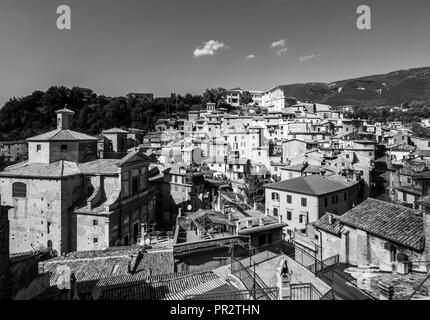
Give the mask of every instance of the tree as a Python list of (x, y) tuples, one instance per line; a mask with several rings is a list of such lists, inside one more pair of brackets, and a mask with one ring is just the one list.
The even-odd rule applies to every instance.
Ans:
[(240, 104), (243, 105), (248, 105), (252, 103), (253, 101), (253, 99), (251, 93), (248, 91), (244, 91), (240, 96)]
[(263, 202), (265, 197), (264, 184), (263, 180), (260, 177), (256, 176), (250, 176), (252, 177), (248, 178), (245, 184), (244, 191), (245, 194), (248, 199), (253, 202)]
[(218, 106), (219, 106), (224, 103), (225, 103), (227, 96), (227, 90), (223, 88), (217, 88), (215, 89), (206, 89), (206, 90), (203, 94), (202, 102), (205, 104), (208, 103), (214, 103)]

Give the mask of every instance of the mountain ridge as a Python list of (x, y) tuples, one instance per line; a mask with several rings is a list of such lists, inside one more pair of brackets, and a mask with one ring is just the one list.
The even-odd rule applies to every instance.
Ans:
[(283, 90), (285, 95), (289, 97), (293, 97), (300, 100), (307, 100), (313, 102), (323, 103), (335, 106), (345, 105), (370, 106), (398, 105), (404, 103), (410, 103), (414, 101), (418, 101), (426, 103), (430, 103), (430, 67), (424, 67), (398, 70), (383, 74), (370, 75), (331, 82), (313, 82), (282, 85), (276, 86)]

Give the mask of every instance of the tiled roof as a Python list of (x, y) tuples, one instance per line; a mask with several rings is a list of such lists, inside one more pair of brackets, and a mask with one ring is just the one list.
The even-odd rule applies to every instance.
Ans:
[(128, 266), (132, 259), (131, 254), (124, 254), (120, 255), (88, 258), (76, 258), (54, 259), (43, 262), (39, 264), (39, 274), (49, 274), (51, 287), (55, 285), (58, 278), (61, 274), (62, 270), (61, 265), (70, 268), (71, 272), (75, 274), (76, 279), (78, 283), (87, 283), (114, 275), (127, 274), (128, 272)]
[(105, 130), (101, 133), (106, 134), (122, 133), (129, 133), (128, 131), (118, 128), (110, 128), (112, 129)]
[(67, 107), (63, 107), (65, 108), (57, 110), (54, 112), (59, 113), (67, 113), (72, 114), (76, 113), (74, 111), (67, 108)]
[[(321, 229), (329, 233), (336, 235), (340, 235), (341, 229), (341, 227), (337, 215), (329, 213), (326, 213), (326, 214), (313, 224), (313, 226), (319, 229)], [(331, 225), (329, 222), (329, 215), (332, 215), (333, 219), (333, 221)]]
[(117, 162), (118, 164), (118, 159), (98, 159), (96, 160), (84, 163), (79, 163), (78, 166), (82, 173), (83, 174), (102, 174), (111, 175), (118, 174), (119, 166), (118, 168)]
[[(149, 161), (149, 157), (140, 150), (137, 150), (127, 154), (126, 156), (122, 158), (117, 161), (117, 165), (121, 167), (121, 166), (130, 161), (134, 157), (140, 161), (150, 162)], [(135, 159), (134, 161), (136, 161)]]
[(67, 129), (55, 129), (55, 130), (41, 134), (42, 135), (35, 136), (27, 139), (27, 141), (74, 141), (78, 140), (89, 141), (94, 141), (99, 140), (95, 137), (94, 137), (78, 132)]
[[(90, 293), (96, 284), (100, 283), (109, 286), (116, 286), (119, 284), (129, 286), (137, 282), (146, 282), (147, 280), (162, 274), (173, 272), (173, 250), (153, 250), (145, 251), (140, 262), (136, 258), (141, 248), (135, 246), (131, 247), (125, 247), (111, 248), (101, 251), (76, 252), (69, 254), (65, 257), (62, 256), (46, 261), (39, 263), (39, 274), (49, 274), (49, 281), (51, 286), (54, 286), (61, 272), (60, 266), (64, 266), (69, 267), (76, 277), (79, 293), (84, 295)], [(133, 274), (129, 273), (129, 266), (133, 267), (134, 262), (138, 263)], [(151, 272), (155, 276), (149, 276), (149, 268)]]
[(13, 176), (21, 176), (43, 178), (58, 178), (80, 174), (81, 172), (78, 166), (75, 162), (61, 160), (56, 162), (48, 164), (38, 163), (28, 163), (28, 160), (5, 168), (4, 171), (0, 172), (0, 176), (6, 177)]
[(412, 249), (420, 251), (424, 249), (423, 217), (419, 211), (399, 205), (369, 198), (367, 200), (337, 218), (344, 224), (351, 226), (383, 238), (408, 247)]
[(241, 235), (246, 235), (250, 234), (263, 232), (268, 231), (276, 230), (277, 229), (281, 229), (289, 225), (286, 223), (270, 223), (272, 224), (267, 224), (262, 226), (258, 226), (250, 228), (243, 229), (238, 231), (238, 234)]
[(311, 175), (309, 176), (296, 178), (282, 181), (275, 183), (265, 185), (265, 188), (283, 191), (287, 191), (302, 194), (313, 195), (317, 196), (331, 193), (345, 189), (346, 187), (344, 184), (334, 181), (319, 175)]
[(139, 281), (124, 283), (120, 281), (115, 282), (103, 280), (97, 284), (101, 289), (101, 295), (100, 299), (105, 300), (182, 300), (188, 295), (202, 294), (218, 287), (226, 284), (226, 281), (222, 279), (212, 271), (198, 271), (200, 272), (180, 273), (172, 274), (156, 278), (152, 277), (146, 278), (141, 276)]

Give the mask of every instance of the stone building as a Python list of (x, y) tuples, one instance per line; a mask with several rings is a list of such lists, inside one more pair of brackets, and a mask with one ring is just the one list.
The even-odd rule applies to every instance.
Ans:
[(321, 218), (308, 229), (308, 248), (315, 248), (317, 255), (323, 260), (335, 255), (339, 255), (339, 262), (355, 265), (374, 265), (385, 271), (396, 271), (400, 273), (408, 273), (409, 270), (426, 272), (426, 264), (429, 259), (430, 245), (430, 215), (414, 209), (370, 198), (359, 205), (340, 216), (328, 213)]
[(136, 151), (119, 160), (113, 159), (99, 159), (89, 162), (79, 164), (78, 166), (83, 176), (83, 189), (86, 194), (85, 200), (73, 210), (71, 229), (73, 236), (72, 249), (78, 251), (105, 249), (114, 246), (126, 246), (138, 243), (142, 235), (142, 223), (146, 226), (143, 230), (148, 230), (155, 222), (155, 200), (156, 196), (154, 188), (148, 184), (148, 158), (140, 151)]
[(29, 151), (29, 160), (5, 168), (0, 174), (0, 184), (1, 204), (13, 207), (9, 212), (10, 228), (10, 251), (15, 253), (32, 251), (42, 247), (52, 249), (61, 254), (76, 250), (89, 250), (136, 242), (137, 233), (135, 229), (136, 222), (140, 233), (140, 223), (144, 222), (142, 216), (153, 218), (155, 206), (148, 183), (148, 161), (141, 151), (136, 151), (120, 159), (97, 159), (97, 147), (98, 139), (85, 134), (70, 130), (73, 111), (65, 108), (57, 112), (57, 129), (28, 139)]
[(284, 231), (290, 236), (293, 236), (296, 230), (305, 230), (308, 224), (316, 221), (324, 215), (327, 211), (342, 214), (350, 209), (359, 202), (362, 194), (360, 181), (352, 181), (342, 180), (343, 177), (335, 175), (327, 177), (316, 174), (282, 181), (265, 185), (265, 195), (266, 215), (275, 217), (288, 224)]

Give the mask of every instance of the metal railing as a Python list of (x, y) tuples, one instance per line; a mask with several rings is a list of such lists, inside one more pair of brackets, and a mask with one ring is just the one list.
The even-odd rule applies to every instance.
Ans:
[[(407, 299), (407, 300), (411, 300), (415, 294), (419, 291), (430, 278), (430, 272), (428, 272), (428, 274), (418, 286), (413, 292)], [(424, 263), (426, 267), (427, 271), (428, 269), (429, 271), (430, 263), (427, 262), (429, 261), (421, 261), (421, 263)]]
[(254, 297), (263, 296), (279, 296), (279, 288), (275, 287), (270, 288), (264, 288), (252, 290), (244, 290), (229, 292), (211, 293), (198, 295), (194, 295), (186, 296), (184, 300), (250, 300)]
[(334, 267), (339, 264), (339, 255), (335, 255), (335, 256), (330, 257), (322, 261), (315, 259), (315, 262), (307, 267), (308, 271), (309, 270), (316, 275), (320, 275), (319, 274), (324, 272), (325, 271), (330, 270)]
[(307, 284), (292, 284), (290, 288), (291, 288), (291, 291), (290, 300), (321, 300), (324, 296), (316, 289), (314, 285), (310, 283), (305, 283)]
[(241, 261), (235, 258), (232, 258), (231, 263), (231, 273), (239, 279), (250, 293), (252, 298), (255, 300), (278, 300), (280, 296), (272, 294), (273, 292), (262, 290), (267, 288), (267, 286), (261, 278), (256, 274), (255, 270), (250, 270), (255, 268), (256, 263), (251, 258), (247, 258), (243, 261), (249, 261), (249, 266), (244, 266)]

